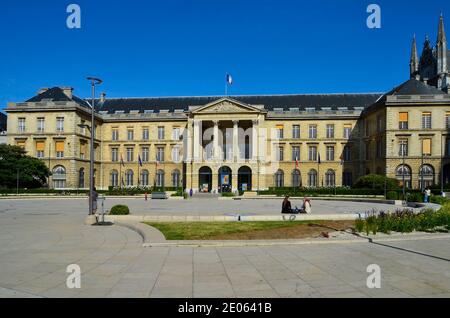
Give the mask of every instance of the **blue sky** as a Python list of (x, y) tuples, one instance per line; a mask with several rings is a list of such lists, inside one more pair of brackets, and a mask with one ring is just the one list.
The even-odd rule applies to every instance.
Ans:
[[(267, 0), (172, 0), (157, 1), (133, 0), (122, 1), (52, 0), (1, 0), (0, 5), (0, 38), (2, 42), (0, 53), (0, 109), (6, 107), (7, 101), (23, 101), (33, 96), (40, 87), (72, 86), (79, 97), (88, 97), (90, 93), (86, 76), (92, 75), (100, 77), (104, 80), (101, 90), (106, 92), (108, 97), (173, 96), (194, 95), (224, 95), (225, 72), (232, 73), (235, 82), (229, 94), (254, 94), (383, 92), (408, 79), (410, 46), (412, 35), (416, 32), (420, 51), (426, 34), (435, 42), (440, 11), (447, 17), (447, 29), (450, 33), (450, 0), (413, 1), (401, 0), (392, 1), (330, 0), (307, 1)], [(380, 4), (382, 11), (382, 29), (373, 30), (366, 27), (366, 7), (372, 3)], [(82, 23), (80, 30), (68, 30), (66, 7), (72, 3), (80, 4)]]

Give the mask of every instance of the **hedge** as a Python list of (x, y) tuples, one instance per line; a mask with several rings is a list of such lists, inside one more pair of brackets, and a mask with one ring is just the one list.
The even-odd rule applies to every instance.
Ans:
[(124, 205), (117, 205), (113, 207), (110, 212), (111, 215), (129, 215), (130, 213), (128, 206)]

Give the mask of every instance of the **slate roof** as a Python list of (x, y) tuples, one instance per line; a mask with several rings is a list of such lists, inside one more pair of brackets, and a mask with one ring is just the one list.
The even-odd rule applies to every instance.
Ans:
[[(340, 107), (347, 107), (350, 111), (358, 107), (366, 108), (375, 102), (382, 94), (324, 94), (322, 95), (275, 95), (253, 96), (229, 96), (229, 98), (251, 105), (264, 105), (265, 109), (269, 111), (279, 108), (286, 110), (290, 108), (298, 108), (301, 110), (308, 108), (313, 108), (319, 110), (323, 107), (327, 107), (336, 110)], [(132, 110), (141, 112), (150, 110), (157, 113), (161, 110), (167, 110), (171, 112), (175, 110), (180, 110), (187, 111), (190, 106), (202, 106), (223, 98), (223, 96), (207, 96), (203, 97), (174, 97), (152, 98), (139, 98), (107, 99), (104, 103), (99, 105), (98, 110), (102, 111), (106, 111), (111, 114), (117, 111), (124, 111), (126, 114)]]
[(91, 108), (88, 105), (85, 101), (78, 97), (74, 95), (70, 98), (68, 97), (60, 87), (55, 87), (49, 89), (43, 93), (39, 94), (32, 98), (26, 101), (27, 102), (32, 102), (57, 101), (66, 102), (73, 101), (78, 103), (83, 106)]
[(6, 131), (7, 127), (7, 116), (4, 114), (0, 112), (0, 131)]

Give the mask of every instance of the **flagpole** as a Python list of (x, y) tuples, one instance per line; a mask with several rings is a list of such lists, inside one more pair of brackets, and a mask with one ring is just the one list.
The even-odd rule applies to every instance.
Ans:
[(121, 153), (121, 160), (119, 166), (120, 166), (119, 171), (119, 180), (118, 180), (120, 185), (120, 189), (122, 189), (122, 169), (123, 157)]
[(138, 183), (137, 185), (139, 189), (140, 183), (140, 168), (139, 170), (140, 162), (140, 155), (138, 155), (138, 166), (137, 173), (138, 171), (137, 175), (137, 179)]

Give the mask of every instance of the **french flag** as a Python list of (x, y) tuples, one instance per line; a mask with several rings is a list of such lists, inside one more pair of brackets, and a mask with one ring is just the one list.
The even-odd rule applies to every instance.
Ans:
[(230, 74), (226, 74), (226, 80), (227, 84), (231, 86), (233, 83), (233, 79), (231, 75)]

